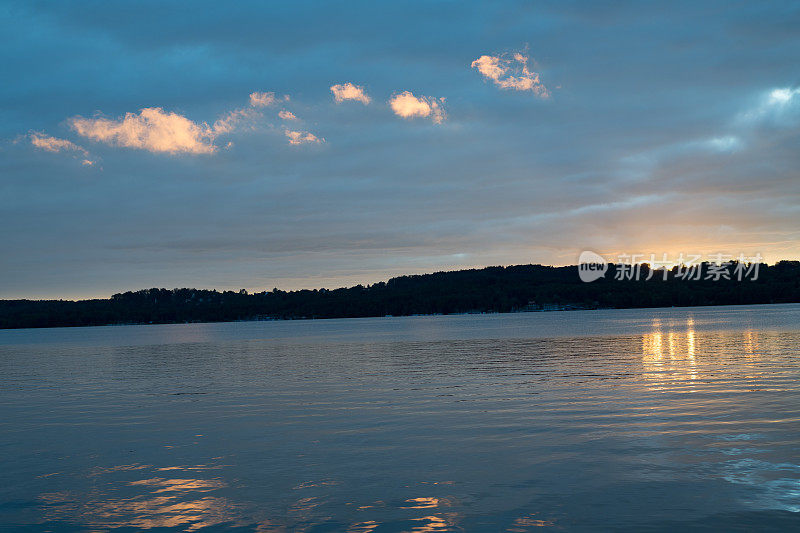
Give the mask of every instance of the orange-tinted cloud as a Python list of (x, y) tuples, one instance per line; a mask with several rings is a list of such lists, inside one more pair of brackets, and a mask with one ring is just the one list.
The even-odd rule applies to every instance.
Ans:
[(50, 152), (75, 151), (87, 156), (88, 154), (87, 150), (80, 146), (68, 140), (54, 137), (38, 132), (32, 132), (29, 136), (32, 145), (36, 147)]
[[(267, 107), (274, 104), (276, 101), (276, 97), (274, 92), (254, 92), (250, 94), (250, 102), (251, 106), (256, 107)], [(288, 97), (285, 98), (288, 100)]]
[(366, 93), (363, 87), (348, 82), (343, 84), (337, 84), (330, 87), (336, 102), (340, 103), (346, 100), (352, 100), (359, 101), (366, 105), (371, 102), (371, 98)]
[(511, 89), (519, 91), (530, 91), (542, 98), (546, 98), (550, 96), (549, 90), (542, 84), (538, 73), (530, 71), (528, 67), (528, 56), (518, 52), (513, 54), (510, 59), (503, 55), (499, 56), (482, 55), (471, 63), (471, 67), (476, 69), (487, 79), (492, 80), (494, 84), (503, 89)]
[(68, 140), (58, 138), (39, 132), (33, 132), (29, 134), (32, 146), (43, 150), (56, 153), (64, 151), (71, 152), (76, 152), (83, 155), (82, 164), (86, 166), (91, 166), (95, 164), (95, 161), (89, 159), (89, 152), (84, 148)]
[(261, 115), (259, 112), (252, 109), (236, 109), (226, 114), (223, 118), (217, 120), (214, 124), (212, 129), (214, 134), (225, 134), (230, 133), (240, 124), (245, 121), (253, 119)]
[(281, 110), (278, 114), (279, 118), (286, 120), (295, 121), (299, 119), (291, 112), (287, 110)]
[(445, 98), (438, 98), (423, 96), (414, 96), (409, 90), (404, 92), (394, 95), (389, 102), (392, 109), (395, 114), (403, 118), (426, 117), (430, 117), (434, 123), (442, 123), (446, 117), (442, 104)]
[(196, 123), (181, 115), (171, 112), (166, 112), (161, 108), (143, 108), (139, 113), (127, 113), (120, 121), (103, 118), (92, 118), (74, 117), (70, 122), (73, 129), (80, 135), (87, 138), (112, 145), (146, 150), (152, 152), (206, 154), (216, 151), (213, 141), (216, 132), (205, 123)]
[(326, 141), (309, 132), (301, 131), (296, 131), (285, 129), (284, 132), (289, 141), (289, 144), (293, 145), (297, 145), (311, 143), (321, 143)]

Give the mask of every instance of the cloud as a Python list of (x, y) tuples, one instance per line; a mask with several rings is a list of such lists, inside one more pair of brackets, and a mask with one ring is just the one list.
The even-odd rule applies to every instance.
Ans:
[[(250, 107), (235, 109), (228, 112), (210, 126), (205, 122), (195, 122), (174, 112), (166, 112), (161, 107), (145, 108), (136, 113), (127, 113), (120, 119), (74, 117), (68, 121), (73, 130), (83, 137), (115, 146), (141, 149), (156, 153), (171, 153), (209, 154), (218, 150), (215, 141), (218, 136), (229, 134), (241, 127), (243, 123), (250, 122), (250, 130), (255, 128), (254, 120), (263, 116), (262, 112), (253, 108), (273, 105), (277, 100), (274, 93), (255, 92), (250, 94)], [(69, 141), (36, 133), (31, 135), (31, 142), (38, 147), (49, 151), (76, 150), (88, 156), (88, 152)], [(325, 141), (307, 132), (286, 131), (291, 144), (298, 144)], [(277, 114), (283, 120), (299, 120), (292, 112), (284, 109)], [(290, 101), (287, 94), (281, 100)], [(93, 164), (87, 159), (83, 164)]]
[(784, 88), (775, 88), (761, 91), (756, 104), (744, 109), (736, 115), (736, 119), (715, 136), (669, 143), (621, 158), (626, 170), (625, 175), (641, 179), (648, 178), (653, 170), (660, 166), (674, 165), (685, 160), (711, 155), (729, 156), (742, 153), (762, 143), (773, 134), (769, 130), (776, 126), (792, 126), (797, 122), (800, 100), (800, 89)]
[(29, 136), (32, 144), (36, 147), (50, 152), (75, 151), (87, 156), (88, 156), (88, 151), (82, 147), (68, 140), (54, 137), (38, 132), (32, 132)]
[[(166, 112), (161, 108), (143, 108), (139, 113), (128, 113), (120, 120), (76, 117), (70, 120), (71, 126), (79, 135), (97, 141), (117, 146), (141, 149), (153, 152), (206, 154), (212, 153), (217, 149), (213, 142), (216, 132), (205, 123), (196, 123), (181, 115), (171, 112)], [(220, 125), (221, 130), (229, 126)]]
[(737, 118), (738, 123), (772, 122), (778, 124), (792, 123), (797, 117), (800, 106), (800, 88), (790, 88), (774, 88), (763, 93), (758, 104), (742, 113)]
[(800, 88), (780, 88), (770, 91), (768, 98), (768, 102), (772, 105), (784, 105), (788, 103), (796, 96), (800, 94)]
[(424, 96), (416, 97), (409, 91), (405, 91), (395, 95), (390, 99), (390, 105), (394, 113), (402, 118), (425, 117), (431, 117), (434, 123), (442, 123), (446, 117), (445, 112), (441, 104), (444, 102), (444, 98), (438, 98)]
[(547, 98), (551, 95), (548, 90), (541, 82), (538, 73), (530, 71), (527, 64), (529, 57), (518, 52), (513, 54), (510, 59), (504, 55), (498, 56), (482, 55), (471, 63), (471, 67), (476, 69), (487, 79), (492, 80), (494, 84), (503, 89), (511, 89), (519, 91), (530, 91), (542, 98)]
[(296, 131), (285, 129), (284, 132), (288, 139), (290, 145), (297, 145), (311, 143), (322, 143), (326, 141), (320, 138), (313, 134), (309, 132), (300, 131)]
[(50, 152), (58, 153), (63, 151), (68, 152), (77, 152), (83, 156), (81, 163), (86, 166), (93, 166), (96, 161), (89, 159), (89, 152), (84, 148), (68, 140), (58, 138), (39, 132), (33, 132), (29, 134), (32, 146)]
[[(250, 94), (250, 105), (254, 107), (267, 107), (273, 105), (276, 101), (276, 97), (274, 92), (254, 92)], [(288, 101), (288, 96), (284, 98)]]
[(261, 114), (251, 109), (236, 109), (226, 114), (223, 118), (217, 120), (214, 124), (212, 130), (215, 135), (231, 133), (238, 125), (245, 121), (254, 119)]
[(703, 144), (708, 150), (725, 153), (735, 152), (741, 149), (744, 145), (743, 141), (738, 137), (734, 135), (722, 135), (724, 136), (714, 137), (706, 140)]
[(371, 99), (365, 92), (363, 86), (358, 86), (348, 82), (344, 84), (337, 84), (330, 87), (330, 89), (334, 95), (335, 102), (340, 103), (346, 100), (352, 100), (359, 101), (366, 105), (370, 103)]

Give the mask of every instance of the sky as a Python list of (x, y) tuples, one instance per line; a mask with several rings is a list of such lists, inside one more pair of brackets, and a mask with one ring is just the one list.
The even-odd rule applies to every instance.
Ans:
[(419, 2), (52, 2), (0, 1), (0, 298), (87, 298), (150, 287), (266, 290), (348, 286), (378, 282), (397, 275), (510, 264), (575, 264), (582, 250), (592, 250), (613, 261), (619, 254), (761, 254), (767, 262), (800, 258), (800, 6), (795, 2), (580, 2), (433, 1)]

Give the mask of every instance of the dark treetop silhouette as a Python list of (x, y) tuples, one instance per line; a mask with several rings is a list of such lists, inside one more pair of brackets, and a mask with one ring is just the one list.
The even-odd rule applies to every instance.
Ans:
[(357, 285), (351, 288), (302, 290), (288, 292), (275, 289), (258, 293), (189, 289), (148, 289), (114, 295), (109, 299), (75, 301), (53, 300), (0, 300), (0, 328), (52, 327), (121, 324), (202, 322), (264, 319), (331, 318), (478, 312), (507, 312), (533, 310), (654, 307), (800, 302), (800, 261), (782, 261), (772, 266), (760, 265), (757, 279), (708, 279), (690, 280), (677, 277), (677, 267), (668, 272), (667, 280), (663, 280), (663, 271), (656, 271), (648, 281), (649, 266), (643, 265), (640, 280), (617, 280), (614, 275), (622, 266), (610, 264), (606, 277), (590, 283), (580, 282), (577, 266), (556, 267), (537, 265), (495, 267), (399, 277), (368, 286)]

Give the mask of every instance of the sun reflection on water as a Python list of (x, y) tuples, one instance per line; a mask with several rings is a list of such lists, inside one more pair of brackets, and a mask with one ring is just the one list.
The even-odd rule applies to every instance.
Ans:
[(752, 330), (748, 330), (744, 332), (743, 339), (743, 348), (746, 353), (751, 356), (758, 354), (760, 352), (760, 348), (759, 337), (758, 332)]
[(691, 390), (698, 379), (696, 353), (698, 348), (693, 318), (689, 317), (686, 322), (677, 328), (671, 325), (666, 327), (656, 318), (652, 324), (652, 331), (643, 335), (642, 340), (642, 361), (644, 369), (643, 376), (652, 385), (649, 390), (660, 391), (671, 390), (679, 386), (686, 390)]
[[(643, 377), (649, 385), (648, 389), (654, 391), (676, 391), (688, 392), (695, 391), (702, 381), (701, 376), (708, 373), (723, 361), (743, 357), (751, 360), (762, 355), (763, 346), (759, 333), (753, 330), (747, 330), (737, 333), (733, 339), (730, 334), (723, 336), (717, 333), (700, 335), (695, 328), (695, 322), (691, 316), (683, 322), (663, 324), (657, 319), (653, 319), (651, 331), (642, 335), (642, 353)], [(753, 379), (756, 376), (741, 374), (742, 378)], [(752, 367), (744, 365), (745, 370)]]

